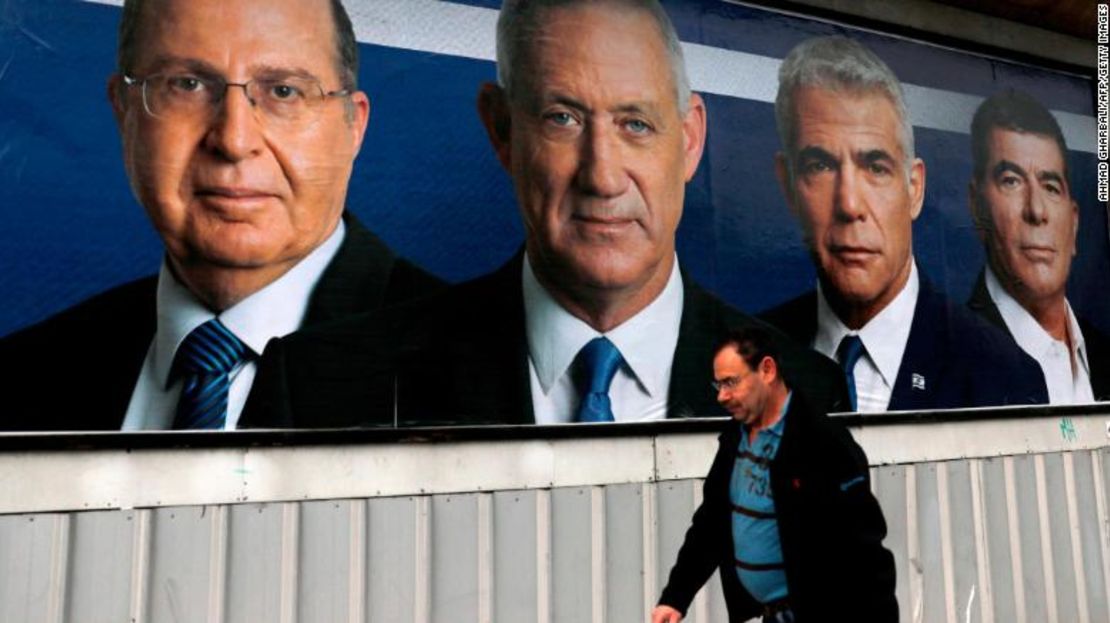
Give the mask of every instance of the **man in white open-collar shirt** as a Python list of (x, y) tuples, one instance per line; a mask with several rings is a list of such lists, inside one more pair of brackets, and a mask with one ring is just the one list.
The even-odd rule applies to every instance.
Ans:
[(1066, 296), (1067, 279), (1075, 252), (1080, 208), (1071, 196), (1064, 137), (1053, 115), (1031, 96), (1015, 91), (1003, 91), (982, 102), (973, 119), (971, 130), (974, 175), (968, 191), (972, 215), (986, 252), (987, 263), (969, 302), (969, 306), (1000, 327), (1004, 328), (1024, 351), (1037, 360), (1043, 372), (1051, 404), (1078, 404), (1110, 399), (1110, 362), (1106, 336), (1077, 318)]
[(1036, 364), (993, 327), (952, 304), (919, 273), (913, 257), (912, 225), (924, 206), (926, 164), (914, 155), (913, 135), (900, 83), (886, 64), (859, 43), (843, 37), (824, 37), (801, 42), (782, 62), (775, 108), (782, 150), (776, 157), (776, 172), (789, 209), (798, 220), (818, 274), (818, 288), (763, 314), (766, 320), (841, 364), (855, 411), (910, 410), (1035, 403), (1047, 399)]

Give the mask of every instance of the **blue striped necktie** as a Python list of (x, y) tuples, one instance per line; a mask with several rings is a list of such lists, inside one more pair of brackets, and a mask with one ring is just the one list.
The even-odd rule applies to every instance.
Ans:
[(846, 335), (839, 344), (837, 351), (837, 359), (845, 373), (852, 411), (858, 411), (857, 392), (854, 373), (855, 366), (865, 350), (861, 338), (857, 335)]
[(172, 429), (222, 429), (226, 420), (230, 382), (229, 375), (250, 352), (241, 341), (218, 320), (214, 318), (194, 329), (185, 339), (176, 353), (171, 380), (180, 376), (184, 382)]
[(581, 394), (581, 398), (575, 422), (613, 422), (614, 418), (610, 398), (608, 394), (611, 383), (623, 359), (618, 349), (607, 338), (599, 337), (587, 343), (578, 354), (574, 364), (575, 380)]

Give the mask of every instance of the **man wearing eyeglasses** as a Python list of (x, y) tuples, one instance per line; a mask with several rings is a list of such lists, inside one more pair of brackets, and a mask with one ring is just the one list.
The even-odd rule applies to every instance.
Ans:
[(763, 623), (792, 623), (796, 621), (898, 621), (893, 557), (881, 544), (887, 530), (882, 512), (869, 487), (868, 459), (843, 426), (815, 410), (801, 392), (794, 391), (790, 374), (768, 333), (758, 328), (733, 331), (717, 347), (712, 363), (717, 400), (734, 418), (720, 438), (720, 446), (704, 484), (704, 500), (694, 516), (659, 603), (652, 613), (652, 623), (676, 623), (683, 617), (695, 595), (715, 569), (719, 570), (730, 621), (742, 621), (761, 615)]
[(5, 385), (14, 390), (0, 427), (8, 429), (234, 429), (255, 373), (255, 361), (268, 341), (303, 326), (371, 310), (434, 289), (438, 280), (400, 258), (344, 211), (348, 181), (366, 129), (370, 109), (367, 95), (357, 89), (357, 47), (349, 18), (338, 0), (254, 0), (228, 3), (221, 0), (128, 0), (123, 7), (118, 55), (120, 73), (109, 79), (108, 94), (120, 129), (124, 163), (133, 191), (166, 246), (160, 274), (110, 291), (0, 342), (0, 358), (20, 372)]

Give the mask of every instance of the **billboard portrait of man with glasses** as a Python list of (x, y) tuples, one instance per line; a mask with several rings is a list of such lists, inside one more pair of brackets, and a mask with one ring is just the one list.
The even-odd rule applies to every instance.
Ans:
[(339, 0), (256, 0), (228, 3), (218, 0), (126, 0), (119, 28), (118, 73), (109, 79), (108, 94), (120, 132), (124, 164), (132, 190), (166, 247), (160, 273), (102, 294), (30, 328), (0, 340), (0, 359), (15, 375), (10, 380), (11, 396), (0, 430), (167, 429), (234, 429), (253, 380), (257, 358), (269, 340), (304, 326), (367, 311), (436, 289), (439, 280), (398, 256), (345, 211), (347, 187), (369, 121), (370, 99), (357, 88), (358, 52), (351, 23)]

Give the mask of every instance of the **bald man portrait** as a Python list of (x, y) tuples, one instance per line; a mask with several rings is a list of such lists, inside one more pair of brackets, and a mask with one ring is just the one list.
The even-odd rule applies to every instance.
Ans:
[[(675, 417), (725, 415), (706, 382), (715, 341), (730, 327), (764, 326), (699, 287), (681, 268), (674, 239), (684, 206), (685, 188), (700, 164), (706, 133), (706, 108), (700, 96), (689, 89), (681, 45), (668, 16), (655, 1), (505, 1), (497, 25), (497, 82), (480, 86), (477, 107), (495, 157), (512, 180), (525, 235), (523, 249), (495, 272), (458, 285), (437, 296), (389, 315), (391, 321), (352, 322), (279, 340), (267, 353), (262, 382), (250, 400), (260, 413), (291, 425), (322, 416), (334, 424), (479, 423), (542, 424), (647, 420)], [(847, 408), (845, 386), (833, 362), (773, 332), (803, 391), (824, 411)], [(382, 358), (383, 342), (396, 357)]]
[(7, 430), (235, 429), (255, 375), (258, 357), (269, 339), (312, 325), (402, 301), (435, 289), (440, 280), (394, 254), (346, 210), (347, 187), (371, 112), (367, 95), (357, 89), (358, 49), (349, 17), (339, 0), (127, 0), (123, 7), (118, 46), (118, 72), (109, 79), (107, 91), (119, 127), (124, 165), (134, 194), (166, 247), (159, 274), (108, 291), (0, 341), (0, 359), (6, 370), (7, 399), (0, 427)]

